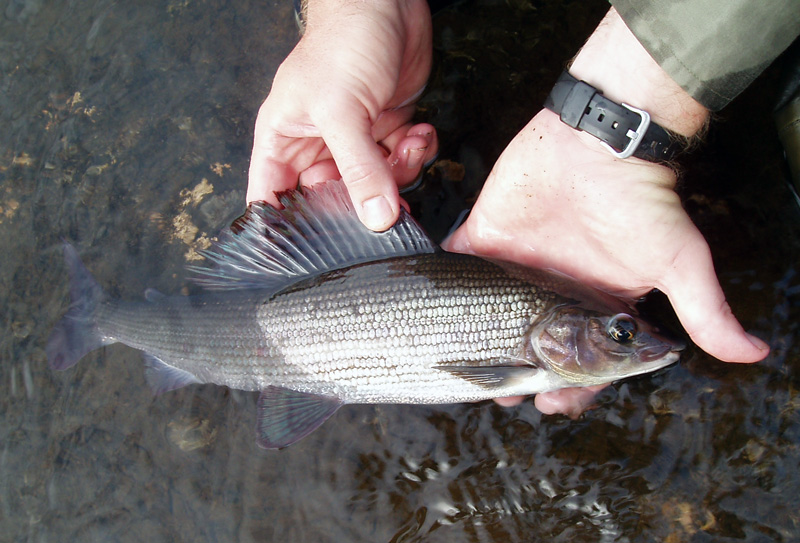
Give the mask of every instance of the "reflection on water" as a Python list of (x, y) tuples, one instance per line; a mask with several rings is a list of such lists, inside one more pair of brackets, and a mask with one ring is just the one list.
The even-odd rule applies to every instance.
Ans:
[[(768, 113), (773, 75), (764, 78), (723, 115), (710, 136), (708, 149), (687, 164), (683, 193), (687, 208), (710, 241), (729, 302), (748, 328), (768, 340), (774, 351), (765, 362), (754, 366), (723, 365), (694, 350), (676, 367), (604, 390), (595, 409), (577, 420), (539, 415), (530, 402), (509, 410), (489, 403), (435, 407), (397, 406), (349, 406), (309, 437), (285, 451), (265, 452), (254, 445), (255, 395), (211, 386), (192, 387), (153, 398), (145, 385), (139, 352), (117, 345), (91, 355), (70, 371), (56, 374), (47, 369), (43, 348), (49, 329), (66, 306), (66, 279), (57, 244), (62, 237), (74, 240), (91, 270), (112, 294), (135, 299), (148, 287), (176, 293), (185, 287), (182, 268), (220, 227), (241, 211), (254, 116), (278, 64), (295, 42), (290, 3), (195, 1), (66, 3), (8, 0), (0, 20), (0, 285), (5, 331), (0, 341), (0, 517), (3, 541), (724, 541), (789, 541), (799, 536), (800, 323), (800, 210), (784, 184), (785, 173)], [(536, 109), (562, 66), (606, 9), (606, 2), (508, 2), (477, 0), (437, 15), (436, 69), (420, 115), (440, 127), (444, 149), (425, 189), (412, 197), (413, 207), (430, 230), (441, 236), (473, 195), (502, 147)]]

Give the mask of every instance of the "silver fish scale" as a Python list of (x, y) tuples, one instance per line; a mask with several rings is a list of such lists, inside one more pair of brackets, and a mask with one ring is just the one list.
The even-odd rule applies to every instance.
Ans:
[(189, 371), (201, 380), (244, 390), (258, 390), (273, 385), (311, 393), (336, 395), (346, 403), (440, 403), (479, 400), (501, 395), (497, 388), (490, 391), (433, 366), (508, 360), (520, 357), (529, 328), (539, 315), (562, 301), (556, 294), (505, 273), (499, 266), (475, 257), (438, 253), (373, 262), (331, 272), (298, 284), (272, 298), (265, 291), (234, 291), (223, 294), (168, 298), (146, 304), (107, 304), (99, 314), (103, 334), (148, 352), (171, 365)]
[(509, 360), (520, 357), (527, 332), (536, 317), (553, 305), (555, 295), (506, 274), (498, 266), (478, 258), (441, 253), (401, 258), (368, 264), (329, 274), (300, 288), (277, 297), (259, 311), (258, 319), (264, 333), (270, 340), (269, 358), (283, 359), (285, 386), (302, 391), (334, 394), (348, 402), (357, 403), (400, 402), (433, 403), (482, 399), (498, 395), (433, 367), (443, 365)]
[(244, 372), (252, 373), (247, 369), (252, 363), (254, 350), (265, 341), (256, 322), (256, 307), (270, 296), (261, 290), (221, 295), (216, 294), (188, 297), (180, 296), (163, 298), (150, 303), (137, 303), (110, 301), (102, 304), (97, 313), (98, 328), (104, 336), (149, 353), (170, 365), (190, 372), (203, 382), (226, 384), (223, 379), (244, 378)]

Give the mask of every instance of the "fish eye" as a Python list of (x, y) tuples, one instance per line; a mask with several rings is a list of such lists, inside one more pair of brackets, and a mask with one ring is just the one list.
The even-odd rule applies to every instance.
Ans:
[(630, 343), (634, 338), (637, 331), (637, 327), (636, 323), (632, 317), (626, 314), (620, 314), (616, 315), (609, 320), (607, 327), (607, 333), (610, 338), (619, 343), (624, 344)]

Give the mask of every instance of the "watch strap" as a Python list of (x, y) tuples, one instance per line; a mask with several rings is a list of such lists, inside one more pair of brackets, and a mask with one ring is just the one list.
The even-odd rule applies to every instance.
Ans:
[(667, 162), (672, 160), (681, 148), (680, 144), (672, 140), (665, 129), (651, 121), (648, 113), (627, 104), (619, 104), (608, 99), (596, 88), (564, 71), (559, 78), (545, 102), (544, 107), (559, 115), (562, 122), (576, 129), (584, 131), (600, 139), (616, 157), (625, 158), (632, 156), (654, 162)]

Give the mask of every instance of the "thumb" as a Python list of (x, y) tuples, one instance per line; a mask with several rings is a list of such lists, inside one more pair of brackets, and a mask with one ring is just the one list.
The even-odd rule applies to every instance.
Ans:
[(469, 234), (467, 230), (469, 223), (465, 222), (442, 241), (440, 245), (445, 251), (466, 254), (477, 254), (470, 243)]
[(678, 317), (684, 328), (695, 344), (709, 354), (723, 361), (746, 363), (756, 362), (765, 358), (769, 352), (769, 346), (758, 338), (747, 333), (733, 314), (716, 276), (708, 246), (700, 235), (700, 240), (685, 249), (675, 262), (675, 266), (660, 288), (667, 294)]
[(381, 148), (374, 140), (371, 133), (371, 122), (362, 114), (360, 120), (353, 121), (357, 116), (341, 112), (336, 115), (337, 119), (348, 119), (341, 123), (334, 120), (329, 124), (320, 123), (319, 128), (347, 188), (357, 214), (364, 225), (375, 231), (384, 231), (394, 224), (399, 214), (399, 195), (390, 167)]

